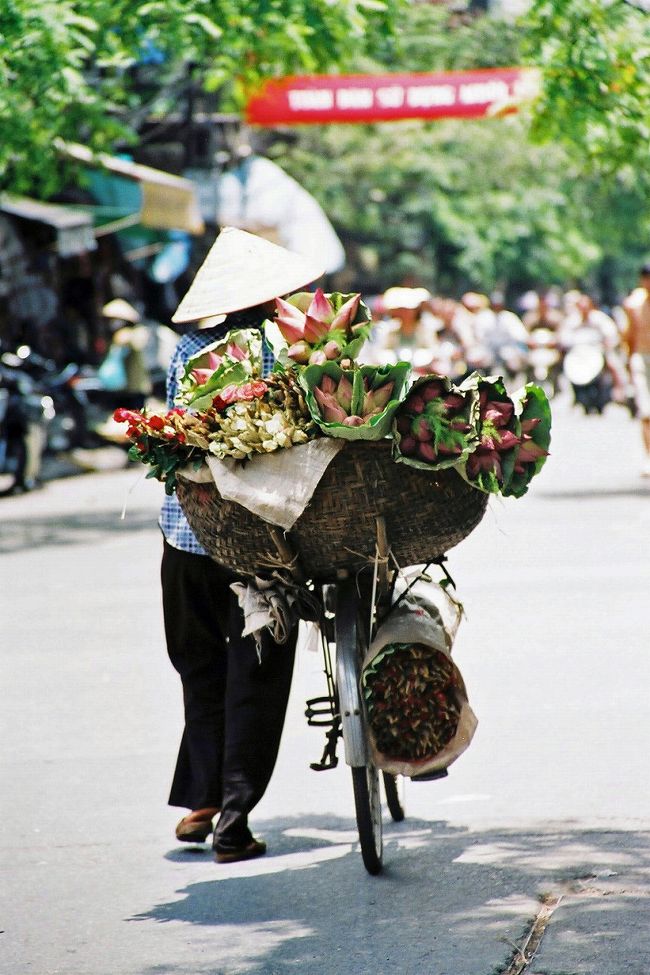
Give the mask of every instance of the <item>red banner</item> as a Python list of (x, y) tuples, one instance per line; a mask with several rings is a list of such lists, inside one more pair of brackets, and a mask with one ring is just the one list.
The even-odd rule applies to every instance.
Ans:
[(336, 76), (296, 76), (267, 81), (259, 91), (250, 98), (247, 107), (247, 121), (253, 124), (266, 125), (344, 122), (361, 123), (405, 119), (480, 118), (497, 111), (515, 111), (518, 101), (528, 96), (534, 88), (537, 75), (535, 70), (515, 67), (455, 72)]

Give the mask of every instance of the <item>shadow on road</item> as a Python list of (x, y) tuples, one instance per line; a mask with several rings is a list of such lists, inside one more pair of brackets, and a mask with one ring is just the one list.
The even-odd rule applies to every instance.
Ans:
[[(583, 951), (583, 927), (593, 931), (585, 960), (598, 954), (613, 932), (620, 933), (631, 898), (647, 897), (650, 862), (650, 838), (647, 834), (560, 830), (521, 832), (509, 830), (475, 833), (440, 823), (409, 821), (387, 827), (384, 874), (374, 879), (364, 872), (349, 821), (301, 817), (278, 824), (277, 819), (261, 825), (271, 852), (265, 859), (226, 867), (213, 865), (210, 847), (169, 852), (168, 859), (179, 862), (204, 858), (209, 878), (179, 890), (175, 899), (144, 910), (129, 921), (178, 922), (211, 930), (205, 966), (193, 964), (193, 975), (223, 975), (233, 973), (323, 975), (390, 975), (397, 971), (412, 975), (492, 975), (504, 969), (540, 907), (540, 895), (554, 889), (563, 894), (562, 909), (570, 930), (564, 932), (563, 949)], [(183, 965), (142, 968), (142, 975), (187, 975)], [(610, 971), (606, 968), (579, 967), (580, 972)], [(607, 922), (598, 921), (606, 909)]]

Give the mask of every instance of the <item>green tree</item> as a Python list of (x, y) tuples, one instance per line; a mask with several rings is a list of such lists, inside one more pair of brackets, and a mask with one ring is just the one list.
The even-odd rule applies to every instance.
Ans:
[[(459, 292), (470, 286), (485, 289), (504, 284), (515, 290), (570, 281), (598, 287), (609, 295), (627, 284), (643, 250), (647, 226), (640, 191), (620, 180), (606, 181), (585, 170), (580, 159), (556, 141), (531, 146), (527, 118), (523, 115), (475, 122), (404, 122), (371, 126), (304, 127), (293, 131), (297, 142), (277, 142), (273, 153), (284, 166), (317, 196), (345, 240), (359, 287), (380, 289), (413, 273), (424, 283), (444, 291)], [(519, 63), (523, 31), (517, 24), (485, 16), (457, 27), (445, 11), (426, 5), (414, 5), (400, 24), (392, 64), (393, 70), (437, 70)], [(365, 65), (367, 70), (384, 70), (375, 60)]]
[(169, 109), (191, 70), (193, 84), (210, 91), (218, 90), (223, 110), (241, 109), (249, 90), (266, 77), (297, 71), (328, 71), (351, 62), (351, 54), (367, 49), (385, 53), (390, 47), (396, 13), (405, 0), (0, 0), (0, 188), (44, 193), (55, 189), (61, 178), (53, 143), (56, 137), (85, 142), (95, 149), (110, 147), (116, 138), (134, 137), (133, 120), (143, 108), (135, 82), (134, 65), (148, 58), (157, 61), (158, 105)]
[(582, 167), (638, 185), (643, 182), (646, 193), (650, 193), (650, 168), (647, 161), (647, 148), (650, 135), (650, 15), (642, 10), (643, 0), (535, 0), (521, 22), (523, 56), (541, 69), (542, 93), (530, 108), (531, 136), (538, 141), (557, 142), (566, 146)]

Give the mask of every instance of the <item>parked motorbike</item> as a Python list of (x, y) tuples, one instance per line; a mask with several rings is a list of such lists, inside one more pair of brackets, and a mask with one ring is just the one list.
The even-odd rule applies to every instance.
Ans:
[(53, 361), (36, 353), (30, 346), (22, 345), (13, 353), (5, 353), (2, 360), (12, 368), (30, 377), (45, 399), (49, 418), (46, 449), (51, 455), (81, 447), (89, 446), (89, 401), (81, 380), (82, 368), (73, 362), (60, 369)]
[(1, 356), (0, 361), (0, 497), (22, 490), (30, 490), (38, 486), (47, 438), (48, 425), (52, 417), (52, 408), (48, 397), (43, 395), (32, 378), (13, 367)]

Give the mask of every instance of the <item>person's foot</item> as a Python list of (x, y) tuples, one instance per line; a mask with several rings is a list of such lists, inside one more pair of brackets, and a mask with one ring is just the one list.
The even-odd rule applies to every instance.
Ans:
[(643, 477), (650, 478), (650, 456), (643, 463), (641, 469), (641, 476)]
[(217, 863), (229, 863), (247, 860), (255, 858), (264, 855), (268, 849), (265, 842), (253, 838), (246, 846), (229, 850), (220, 850), (215, 847), (215, 859)]
[(182, 842), (204, 842), (213, 830), (212, 820), (218, 813), (220, 809), (211, 807), (193, 811), (181, 819), (177, 825), (175, 831), (176, 838)]

